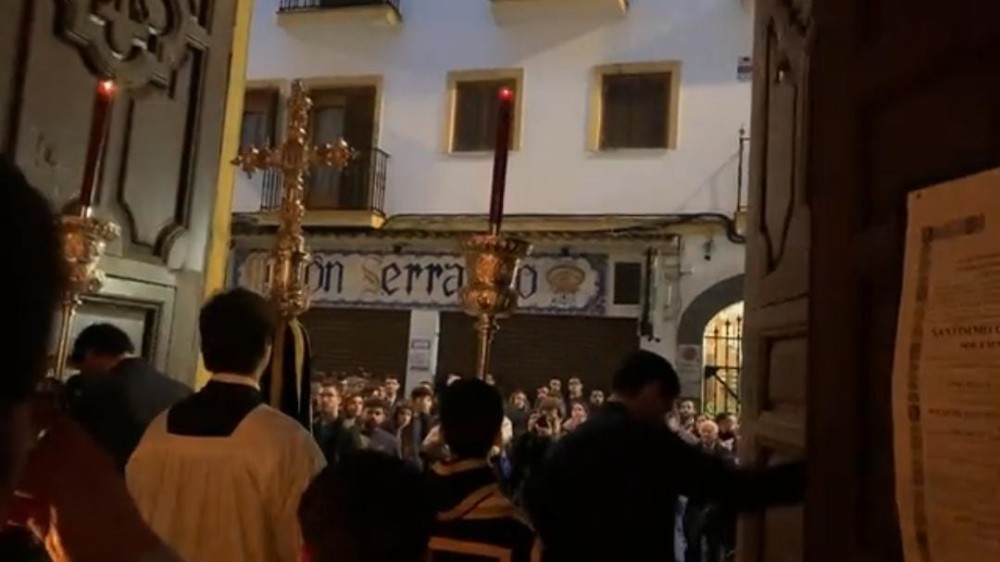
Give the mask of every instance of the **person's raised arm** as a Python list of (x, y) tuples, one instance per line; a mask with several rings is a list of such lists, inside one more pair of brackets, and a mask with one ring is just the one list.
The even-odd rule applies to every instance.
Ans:
[(802, 501), (804, 495), (806, 468), (804, 462), (796, 462), (764, 468), (738, 468), (726, 459), (708, 454), (697, 447), (685, 443), (668, 429), (664, 428), (663, 432), (655, 438), (659, 441), (656, 447), (664, 462), (671, 466), (670, 473), (676, 476), (676, 485), (681, 494), (694, 501), (717, 502), (725, 504), (742, 511), (753, 511), (772, 505), (794, 504)]

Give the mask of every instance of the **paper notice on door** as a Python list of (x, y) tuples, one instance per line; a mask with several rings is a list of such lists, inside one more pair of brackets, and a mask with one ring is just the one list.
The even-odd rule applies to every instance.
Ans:
[(893, 372), (893, 407), (897, 502), (906, 562), (956, 562), (1000, 560), (1000, 169), (915, 192), (910, 196), (903, 285)]

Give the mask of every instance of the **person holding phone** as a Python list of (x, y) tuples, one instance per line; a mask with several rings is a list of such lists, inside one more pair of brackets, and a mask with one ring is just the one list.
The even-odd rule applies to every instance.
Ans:
[(520, 501), (522, 491), (525, 485), (541, 466), (543, 461), (559, 435), (561, 430), (561, 419), (559, 407), (559, 400), (554, 398), (548, 398), (540, 402), (538, 410), (530, 415), (528, 421), (528, 432), (520, 436), (515, 442), (512, 452), (512, 470), (509, 487), (517, 501)]

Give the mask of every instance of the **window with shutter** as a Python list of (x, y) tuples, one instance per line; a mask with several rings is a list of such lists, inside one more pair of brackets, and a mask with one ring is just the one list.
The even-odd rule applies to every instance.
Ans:
[(664, 149), (670, 147), (670, 128), (672, 77), (670, 72), (638, 73), (608, 74), (602, 76), (600, 150), (628, 149)]
[(337, 143), (343, 138), (357, 153), (357, 157), (347, 168), (322, 167), (312, 170), (308, 183), (306, 202), (309, 209), (342, 210), (362, 209), (369, 201), (371, 160), (376, 142), (376, 135), (378, 86), (373, 85), (351, 85), (317, 88), (310, 93), (313, 103), (311, 126), (311, 141), (318, 145)]
[[(342, 171), (333, 167), (318, 167), (311, 170), (307, 202), (308, 206), (315, 209), (340, 208)], [(342, 104), (314, 107), (312, 119), (312, 140), (317, 145), (338, 142), (344, 135), (345, 108)]]
[(272, 146), (276, 141), (277, 117), (280, 95), (276, 88), (248, 90), (245, 95), (240, 144), (242, 150), (249, 149), (252, 145), (259, 148)]
[[(502, 79), (500, 80), (480, 80), (460, 81), (456, 83), (451, 148), (453, 152), (482, 152), (494, 150), (499, 102), (499, 93), (503, 88), (511, 89), (517, 95), (517, 81), (513, 79)], [(511, 135), (511, 147), (514, 147), (514, 135)]]

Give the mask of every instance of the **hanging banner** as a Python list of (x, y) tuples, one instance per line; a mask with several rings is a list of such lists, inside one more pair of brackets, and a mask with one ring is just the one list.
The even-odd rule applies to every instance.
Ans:
[[(312, 306), (321, 307), (415, 308), (454, 309), (459, 308), (459, 292), (466, 282), (465, 263), (460, 255), (439, 253), (407, 254), (369, 252), (330, 252), (314, 254), (307, 270), (307, 282), (311, 289)], [(606, 255), (592, 254), (530, 256), (525, 259), (515, 285), (520, 296), (519, 309), (527, 312), (573, 314), (600, 316), (605, 314), (605, 279), (608, 261)], [(234, 251), (232, 283), (264, 294), (267, 287), (267, 252)]]

